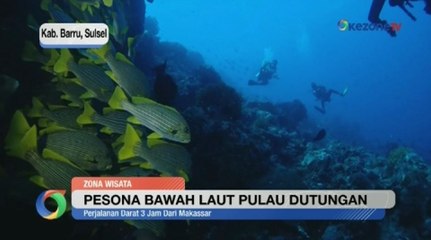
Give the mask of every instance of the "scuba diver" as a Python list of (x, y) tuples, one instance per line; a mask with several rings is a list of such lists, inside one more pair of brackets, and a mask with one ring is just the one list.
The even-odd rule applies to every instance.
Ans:
[(276, 60), (271, 60), (273, 61), (268, 61), (264, 63), (260, 69), (260, 70), (256, 75), (257, 79), (255, 80), (250, 80), (248, 81), (248, 85), (252, 86), (253, 85), (266, 85), (268, 84), (270, 79), (274, 78), (278, 78), (276, 74), (277, 69), (277, 65), (278, 61)]
[(318, 85), (313, 82), (311, 85), (313, 92), (313, 94), (316, 98), (317, 101), (318, 99), (321, 103), (321, 107), (319, 107), (315, 106), (315, 109), (323, 114), (327, 113), (326, 112), (325, 106), (325, 102), (330, 102), (331, 100), (331, 96), (332, 94), (336, 94), (340, 96), (344, 96), (347, 94), (348, 88), (345, 88), (343, 92), (341, 93), (335, 90), (331, 89), (327, 90), (324, 86)]
[[(384, 4), (386, 0), (373, 0), (370, 9), (368, 17), (368, 20), (372, 23), (377, 24), (388, 25), (388, 21), (380, 19), (380, 14), (383, 8)], [(407, 10), (406, 6), (413, 7), (413, 6), (410, 1), (418, 1), (416, 0), (389, 0), (390, 7), (391, 6), (397, 6), (401, 8), (413, 21), (416, 21), (416, 17), (411, 13)], [(431, 0), (423, 0), (425, 1), (425, 5), (424, 10), (427, 14), (431, 14)], [(393, 37), (397, 36), (396, 35), (396, 31), (391, 27), (386, 27), (386, 31)]]

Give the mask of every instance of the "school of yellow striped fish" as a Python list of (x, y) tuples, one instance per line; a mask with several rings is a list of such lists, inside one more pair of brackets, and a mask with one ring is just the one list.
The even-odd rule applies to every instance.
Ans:
[[(182, 176), (188, 182), (191, 169), (191, 158), (184, 145), (192, 140), (188, 124), (181, 114), (173, 107), (160, 104), (151, 99), (152, 93), (149, 82), (144, 73), (134, 65), (129, 56), (115, 51), (112, 41), (122, 46), (128, 46), (131, 53), (133, 39), (127, 36), (127, 27), (121, 0), (103, 0), (66, 1), (74, 11), (67, 12), (50, 0), (42, 0), (41, 9), (47, 12), (50, 17), (46, 22), (76, 23), (97, 19), (108, 24), (110, 32), (110, 42), (99, 49), (40, 49), (36, 47), (37, 43), (26, 42), (22, 55), (23, 61), (33, 62), (41, 65), (41, 69), (53, 75), (51, 81), (58, 93), (57, 101), (45, 100), (43, 96), (34, 96), (31, 107), (16, 111), (11, 121), (11, 125), (5, 140), (5, 149), (9, 156), (25, 160), (32, 165), (38, 174), (30, 179), (38, 185), (48, 189), (70, 189), (70, 182), (73, 177), (80, 176), (116, 175), (121, 176)], [(157, 235), (162, 233), (160, 224), (140, 222), (140, 224), (154, 230)], [(29, 16), (29, 27), (38, 31), (38, 24), (33, 17)], [(102, 10), (106, 13), (112, 11), (112, 15), (98, 14)], [(117, 171), (113, 171), (113, 166), (118, 166)]]

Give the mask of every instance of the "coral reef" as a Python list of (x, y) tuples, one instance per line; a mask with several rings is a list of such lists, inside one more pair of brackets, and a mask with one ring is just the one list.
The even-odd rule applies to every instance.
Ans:
[(224, 84), (213, 84), (203, 88), (198, 91), (197, 96), (196, 105), (200, 107), (205, 111), (208, 116), (212, 118), (237, 120), (241, 117), (242, 103), (242, 99), (234, 89)]

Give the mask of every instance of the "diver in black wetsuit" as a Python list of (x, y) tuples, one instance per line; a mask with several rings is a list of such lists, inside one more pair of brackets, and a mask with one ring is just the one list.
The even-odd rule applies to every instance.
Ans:
[(319, 107), (315, 106), (315, 109), (323, 114), (326, 113), (325, 104), (326, 102), (330, 102), (331, 100), (331, 96), (332, 94), (336, 94), (340, 96), (345, 96), (348, 90), (347, 88), (341, 93), (335, 90), (331, 89), (327, 90), (326, 87), (319, 85), (318, 85), (313, 82), (311, 86), (312, 86), (313, 94), (316, 98), (317, 101), (318, 99), (321, 103), (321, 107)]
[[(380, 14), (384, 5), (386, 0), (373, 0), (370, 9), (368, 17), (368, 20), (372, 23), (386, 25), (388, 24), (386, 20), (384, 20), (380, 19)], [(414, 0), (389, 0), (390, 5), (393, 6), (399, 6), (412, 20), (416, 21), (416, 18), (407, 10), (405, 6), (407, 5), (408, 6), (413, 7), (410, 2)], [(431, 14), (431, 0), (423, 0), (425, 1), (425, 5), (424, 10), (427, 14)], [(392, 37), (396, 37), (396, 32), (391, 27), (387, 27), (386, 30)]]
[[(380, 14), (383, 8), (384, 4), (386, 0), (373, 0), (371, 5), (368, 17), (368, 20), (372, 23), (377, 24), (381, 24), (385, 25), (388, 24), (386, 20), (384, 20), (380, 19)], [(396, 35), (396, 32), (391, 28), (388, 28), (387, 32), (393, 37), (397, 36)]]
[(250, 80), (248, 81), (248, 85), (266, 85), (268, 84), (270, 79), (275, 78), (277, 78), (276, 73), (277, 69), (277, 65), (278, 61), (276, 60), (271, 60), (273, 61), (265, 62), (260, 69), (258, 74), (256, 75), (257, 79), (255, 80)]

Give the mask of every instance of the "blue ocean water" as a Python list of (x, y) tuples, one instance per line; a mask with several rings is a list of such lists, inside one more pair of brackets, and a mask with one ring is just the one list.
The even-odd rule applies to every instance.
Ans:
[[(224, 1), (178, 0), (157, 0), (147, 6), (147, 15), (157, 18), (160, 30), (159, 36), (162, 41), (179, 42), (189, 49), (201, 53), (207, 64), (213, 66), (223, 77), (226, 83), (234, 87), (248, 100), (258, 99), (279, 102), (299, 99), (306, 105), (310, 119), (322, 128), (326, 128), (330, 137), (349, 143), (365, 146), (372, 150), (383, 153), (392, 145), (400, 144), (412, 147), (427, 159), (431, 161), (431, 77), (431, 27), (431, 17), (423, 11), (424, 2), (415, 2), (411, 12), (418, 18), (415, 23), (401, 10), (386, 3), (381, 14), (382, 19), (402, 25), (397, 37), (392, 38), (386, 32), (354, 31), (340, 32), (336, 24), (341, 18), (355, 23), (366, 23), (371, 1), (347, 1), (237, 0)], [(255, 76), (261, 66), (265, 49), (271, 49), (278, 62), (278, 79), (274, 79), (266, 86), (248, 86), (247, 81)], [(340, 91), (347, 86), (350, 90), (345, 98), (333, 96), (325, 115), (314, 110), (314, 106), (319, 104), (312, 94), (310, 85), (312, 81)]]

